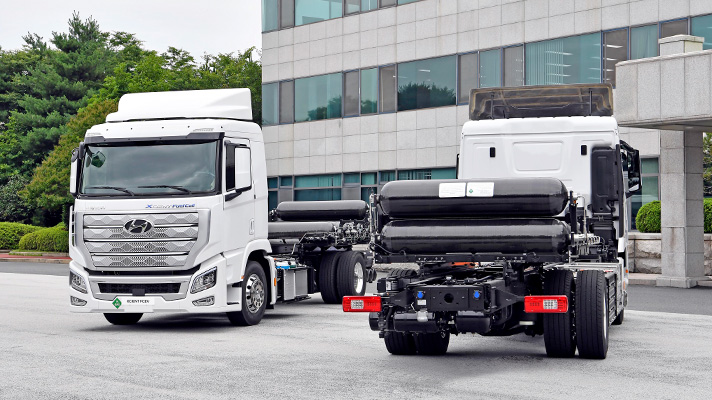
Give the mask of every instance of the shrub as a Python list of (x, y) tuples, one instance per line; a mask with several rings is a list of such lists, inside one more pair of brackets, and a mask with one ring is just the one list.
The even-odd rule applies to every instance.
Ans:
[(703, 207), (704, 217), (704, 233), (712, 233), (712, 198), (705, 198)]
[(68, 232), (63, 222), (53, 227), (41, 229), (31, 233), (27, 234), (20, 239), (19, 244), (19, 249), (24, 250), (33, 250), (45, 252), (68, 252)]
[(636, 227), (640, 232), (649, 233), (661, 233), (661, 205), (660, 201), (653, 201), (642, 206), (638, 212), (636, 219)]
[(0, 248), (3, 249), (12, 249), (10, 250), (18, 249), (18, 244), (23, 236), (41, 229), (40, 227), (12, 222), (0, 222)]

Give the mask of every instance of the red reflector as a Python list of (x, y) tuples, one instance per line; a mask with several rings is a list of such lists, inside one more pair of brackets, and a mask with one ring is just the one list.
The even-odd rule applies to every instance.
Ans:
[(378, 296), (345, 296), (342, 300), (343, 312), (381, 312), (381, 298)]
[(564, 295), (546, 295), (542, 296), (525, 296), (525, 312), (530, 313), (564, 313), (568, 311), (568, 298)]

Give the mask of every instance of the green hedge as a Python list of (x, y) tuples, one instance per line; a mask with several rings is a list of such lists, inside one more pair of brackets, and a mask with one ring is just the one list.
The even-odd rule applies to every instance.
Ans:
[[(651, 233), (661, 233), (661, 205), (660, 201), (654, 201), (641, 207), (636, 217), (636, 227), (640, 232)], [(706, 198), (704, 202), (703, 210), (704, 214), (704, 233), (712, 233), (712, 198)]]
[(33, 250), (45, 252), (68, 252), (68, 232), (63, 222), (54, 227), (41, 229), (23, 236), (19, 242), (19, 250)]
[(41, 229), (41, 227), (39, 227), (20, 223), (10, 222), (0, 222), (0, 249), (8, 249), (13, 250), (18, 249), (18, 244), (23, 236)]

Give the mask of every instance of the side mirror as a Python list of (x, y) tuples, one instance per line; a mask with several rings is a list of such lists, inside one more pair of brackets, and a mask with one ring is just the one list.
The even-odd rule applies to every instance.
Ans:
[(71, 195), (76, 197), (78, 190), (78, 166), (82, 161), (82, 156), (84, 152), (84, 143), (82, 142), (79, 147), (73, 149), (71, 158), (70, 179), (70, 184), (69, 191)]
[(235, 187), (237, 192), (243, 192), (252, 188), (251, 161), (251, 153), (249, 148), (245, 147), (237, 147), (235, 150)]

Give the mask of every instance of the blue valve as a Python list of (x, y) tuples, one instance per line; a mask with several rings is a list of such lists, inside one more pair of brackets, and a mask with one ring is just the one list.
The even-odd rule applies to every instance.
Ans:
[(474, 297), (475, 299), (479, 299), (481, 295), (479, 290), (475, 290), (474, 293)]
[(424, 296), (424, 292), (422, 291), (418, 291), (417, 293), (417, 297), (418, 299), (422, 299)]

